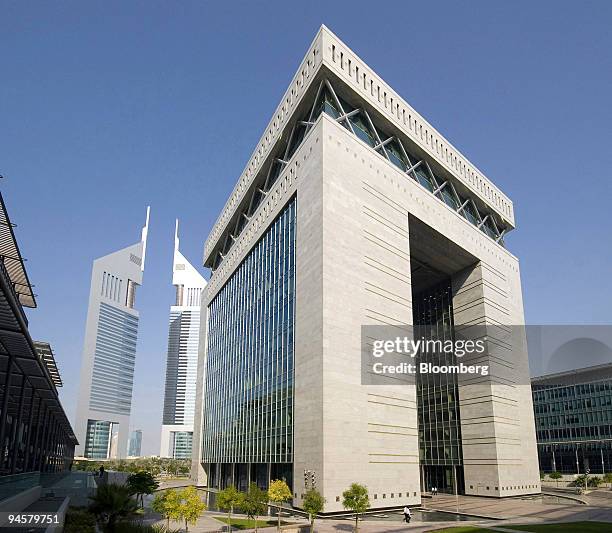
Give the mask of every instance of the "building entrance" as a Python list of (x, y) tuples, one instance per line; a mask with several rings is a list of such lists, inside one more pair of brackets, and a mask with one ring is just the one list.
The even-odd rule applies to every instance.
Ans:
[(435, 487), (438, 493), (453, 494), (460, 494), (464, 493), (464, 489), (463, 470), (462, 466), (454, 465), (421, 465), (421, 490), (424, 492), (430, 492)]
[[(416, 381), (420, 472), (422, 492), (430, 492), (433, 486), (440, 493), (461, 494), (465, 491), (458, 379), (455, 373), (418, 374)], [(475, 263), (475, 258), (415, 218), (410, 216), (410, 250), (414, 336), (420, 339), (446, 342), (455, 340), (453, 277), (466, 268)], [(433, 349), (416, 354), (416, 363), (430, 363), (437, 366), (455, 365), (459, 362), (454, 352)]]

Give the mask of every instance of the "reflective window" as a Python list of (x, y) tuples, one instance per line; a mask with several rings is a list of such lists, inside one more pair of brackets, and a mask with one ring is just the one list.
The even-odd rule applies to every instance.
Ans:
[(172, 436), (173, 438), (173, 459), (190, 459), (192, 455), (192, 446), (193, 432), (173, 432)]
[(366, 119), (362, 113), (358, 113), (349, 118), (350, 120), (356, 135), (370, 146), (373, 147), (377, 144), (377, 142), (374, 134), (367, 123)]
[(385, 147), (387, 153), (390, 161), (402, 170), (404, 171), (408, 169), (409, 164), (404, 155), (398, 143), (395, 139), (388, 143)]
[(413, 172), (417, 180), (420, 184), (431, 192), (435, 191), (435, 185), (432, 178), (426, 168), (422, 163)]
[(116, 433), (113, 422), (94, 420), (89, 419), (87, 423), (84, 456), (89, 459), (108, 459), (111, 455), (111, 449), (113, 437)]
[[(422, 465), (462, 465), (461, 437), (457, 378), (457, 374), (430, 373), (417, 375), (417, 402), (420, 460)], [(416, 336), (420, 338), (446, 341), (454, 339), (454, 333), (451, 285), (449, 281), (414, 295), (413, 302), (413, 315)], [(417, 354), (416, 364), (427, 361), (437, 365), (452, 365), (457, 364), (456, 356), (452, 353), (430, 353)]]
[(456, 195), (450, 185), (451, 184), (447, 184), (439, 193), (444, 202), (450, 207), (455, 210), (457, 210), (459, 206), (458, 200)]
[(203, 412), (202, 461), (210, 463), (291, 463), (293, 458), (293, 382), (295, 255), (295, 226), (296, 200), (293, 199), (268, 229), (209, 305), (205, 395)]
[(470, 200), (466, 205), (462, 211), (462, 215), (469, 221), (474, 225), (478, 225), (480, 222), (477, 212)]

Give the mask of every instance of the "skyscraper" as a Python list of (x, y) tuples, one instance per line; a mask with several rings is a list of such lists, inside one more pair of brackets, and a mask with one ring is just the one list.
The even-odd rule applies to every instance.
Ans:
[(125, 457), (127, 450), (139, 318), (139, 314), (135, 307), (136, 288), (142, 284), (150, 210), (147, 208), (145, 225), (142, 230), (140, 242), (97, 259), (93, 263), (76, 417), (76, 432), (79, 443), (75, 455), (93, 459)]
[[(362, 380), (362, 327), (392, 327), (399, 333), (412, 325), (422, 326), (434, 340), (451, 339), (475, 326), (524, 324), (519, 260), (505, 248), (505, 235), (515, 227), (513, 202), (331, 31), (321, 27), (204, 244), (204, 264), (212, 270), (202, 307), (206, 314), (199, 360), (193, 474), (209, 487), (268, 485), (270, 479), (286, 478), (294, 494), (293, 504), (299, 507), (308, 488), (316, 487), (326, 499), (325, 512), (342, 511), (342, 493), (353, 481), (367, 485), (373, 508), (420, 503), (421, 493), (435, 486), (442, 492), (503, 497), (540, 492), (540, 487), (527, 354), (524, 340), (512, 346), (489, 336), (479, 362), (490, 367), (490, 374), (467, 378), (453, 374), (425, 376), (411, 385), (370, 385)], [(399, 65), (410, 66), (410, 58), (394, 50)], [(427, 77), (415, 75), (415, 83), (427, 84)], [(453, 350), (443, 361), (459, 357)]]
[(202, 291), (206, 285), (205, 279), (186, 259), (179, 251), (178, 220), (176, 222), (172, 282), (176, 289), (175, 305), (171, 306), (168, 342), (167, 362), (160, 456), (180, 459), (191, 457), (196, 388), (198, 351), (200, 328), (200, 308)]
[(141, 456), (142, 436), (142, 430), (133, 430), (130, 435), (128, 449), (128, 456), (133, 457), (137, 457)]

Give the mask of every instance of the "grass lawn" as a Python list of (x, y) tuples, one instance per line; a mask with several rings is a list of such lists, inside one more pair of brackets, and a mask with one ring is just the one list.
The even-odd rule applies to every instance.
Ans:
[[(573, 523), (555, 524), (521, 525), (513, 525), (499, 524), (502, 528), (528, 533), (609, 533), (612, 529), (612, 524), (601, 522), (571, 522)], [(432, 530), (432, 533), (485, 533), (489, 532), (493, 533), (493, 530), (469, 526), (464, 527), (454, 527), (438, 530)]]
[(586, 522), (576, 522), (561, 524), (541, 524), (535, 525), (499, 526), (511, 530), (533, 533), (607, 533), (612, 531), (612, 523), (584, 521)]
[(485, 529), (481, 527), (464, 526), (462, 527), (450, 527), (442, 529), (432, 529), (430, 533), (498, 533), (491, 529)]
[[(231, 526), (236, 529), (240, 530), (245, 529), (251, 529), (255, 528), (255, 520), (250, 519), (246, 518), (238, 518), (232, 517), (231, 522)], [(264, 527), (275, 526), (278, 524), (277, 520), (257, 520), (257, 527)], [(214, 516), (213, 518), (226, 524), (229, 524), (228, 518), (220, 516)], [(287, 523), (281, 521), (281, 525), (286, 525)]]

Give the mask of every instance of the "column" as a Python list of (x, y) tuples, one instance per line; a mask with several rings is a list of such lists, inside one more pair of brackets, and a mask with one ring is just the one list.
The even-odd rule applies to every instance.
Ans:
[[(25, 467), (25, 471), (30, 471), (36, 469), (37, 462), (38, 442), (39, 442), (40, 430), (42, 419), (42, 397), (39, 397), (38, 405), (36, 413), (36, 428), (32, 445), (31, 459), (29, 456), (26, 463)], [(29, 447), (26, 453), (29, 455)]]
[(45, 457), (47, 450), (47, 440), (50, 427), (49, 413), (49, 409), (45, 406), (45, 413), (42, 435), (41, 434), (40, 449), (38, 459), (38, 470), (42, 472), (45, 462)]
[(13, 425), (9, 454), (10, 462), (10, 470), (11, 474), (14, 474), (16, 469), (16, 465), (19, 448), (17, 441), (19, 431), (22, 421), (22, 416), (23, 406), (26, 388), (26, 376), (24, 375), (22, 379), (22, 383), (17, 416), (15, 423)]
[(484, 342), (484, 351), (465, 355), (457, 360), (467, 365), (486, 365), (489, 369), (489, 376), (458, 374), (462, 446), (466, 494), (497, 497), (539, 492), (539, 474), (527, 351), (524, 330), (515, 326), (524, 324), (518, 270), (514, 271), (500, 264), (491, 265), (481, 261), (457, 273), (452, 279), (453, 297), (453, 311), (456, 337)]
[(27, 471), (30, 454), (30, 448), (32, 429), (33, 418), (35, 410), (34, 406), (35, 402), (35, 390), (32, 386), (32, 392), (30, 402), (30, 410), (27, 425), (27, 435), (25, 445), (23, 462), (22, 467), (22, 471), (25, 472)]
[(10, 386), (13, 374), (14, 358), (10, 354), (7, 367), (5, 385), (1, 401), (0, 424), (0, 472), (4, 467), (5, 445), (6, 429), (10, 392)]

